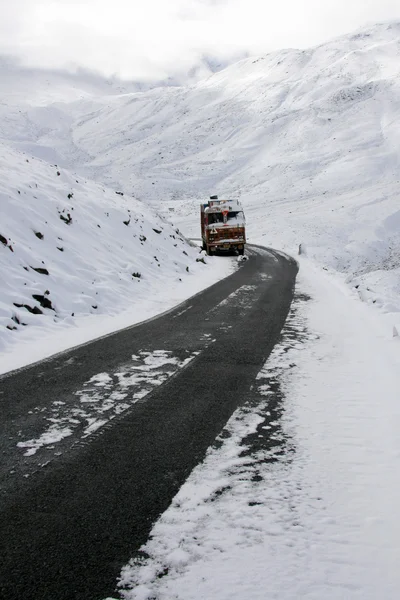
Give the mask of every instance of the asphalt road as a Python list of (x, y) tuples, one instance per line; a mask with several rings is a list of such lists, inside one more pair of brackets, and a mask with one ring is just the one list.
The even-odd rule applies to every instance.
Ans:
[[(99, 600), (116, 594), (115, 587), (121, 569), (147, 539), (153, 523), (167, 507), (192, 470), (201, 460), (236, 408), (245, 402), (257, 374), (269, 355), (283, 327), (293, 296), (297, 266), (295, 261), (271, 250), (252, 247), (248, 251), (249, 259), (232, 275), (161, 317), (106, 337), (0, 378), (0, 546), (0, 597), (9, 600)], [(68, 427), (68, 434), (51, 444), (17, 447), (18, 442), (40, 438), (52, 422), (58, 422)]]

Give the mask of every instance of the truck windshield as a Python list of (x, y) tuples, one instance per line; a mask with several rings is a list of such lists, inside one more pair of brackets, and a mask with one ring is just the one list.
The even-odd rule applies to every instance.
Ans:
[(210, 224), (219, 223), (223, 223), (223, 217), (222, 213), (209, 213), (208, 216), (208, 223)]
[[(230, 225), (244, 225), (245, 221), (243, 211), (230, 211), (227, 215), (226, 223)], [(213, 213), (208, 213), (208, 224), (210, 225), (224, 223), (224, 217), (222, 212), (217, 212)]]
[(244, 217), (244, 213), (241, 211), (230, 211), (228, 214), (228, 220), (230, 223), (233, 222), (243, 224), (245, 220)]

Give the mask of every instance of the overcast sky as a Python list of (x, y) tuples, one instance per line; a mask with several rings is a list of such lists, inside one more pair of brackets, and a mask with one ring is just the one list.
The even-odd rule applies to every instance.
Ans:
[(307, 47), (351, 31), (365, 25), (388, 19), (400, 19), (400, 0), (130, 0), (0, 0), (0, 53), (17, 55), (33, 65), (50, 67), (81, 66), (97, 70), (107, 75), (113, 74), (138, 79), (156, 79), (186, 71), (203, 55), (209, 55), (225, 60), (245, 53), (258, 54), (285, 47)]

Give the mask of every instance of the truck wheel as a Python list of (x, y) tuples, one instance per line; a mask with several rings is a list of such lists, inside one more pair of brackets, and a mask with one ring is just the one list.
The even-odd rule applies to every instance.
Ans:
[(209, 245), (207, 243), (206, 247), (206, 251), (207, 255), (211, 255), (211, 249)]
[(238, 251), (239, 256), (244, 255), (244, 248), (239, 248)]

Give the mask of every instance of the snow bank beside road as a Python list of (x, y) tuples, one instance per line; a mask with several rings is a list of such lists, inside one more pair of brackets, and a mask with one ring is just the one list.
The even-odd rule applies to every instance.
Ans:
[[(205, 598), (271, 600), (337, 600), (342, 597), (348, 600), (397, 600), (400, 587), (400, 525), (395, 517), (400, 500), (400, 483), (395, 476), (400, 466), (400, 403), (400, 345), (386, 336), (379, 318), (369, 306), (359, 304), (344, 285), (315, 269), (309, 261), (302, 259), (297, 292), (313, 296), (308, 301), (298, 296), (288, 320), (281, 345), (276, 347), (258, 378), (259, 405), (255, 408), (246, 406), (235, 412), (227, 426), (229, 434), (221, 436), (220, 445), (210, 450), (204, 462), (196, 468), (154, 527), (149, 540), (143, 549), (146, 554), (125, 568), (121, 575), (122, 596), (128, 600), (201, 600)], [(275, 396), (282, 392), (285, 399), (279, 403)]]
[(152, 316), (167, 309), (231, 272), (235, 264), (230, 260), (217, 261), (208, 258), (199, 263), (199, 248), (190, 245), (183, 236), (148, 207), (139, 202), (75, 175), (65, 170), (19, 153), (0, 144), (0, 204), (1, 210), (0, 233), (0, 353), (0, 373), (37, 360), (58, 351)]

